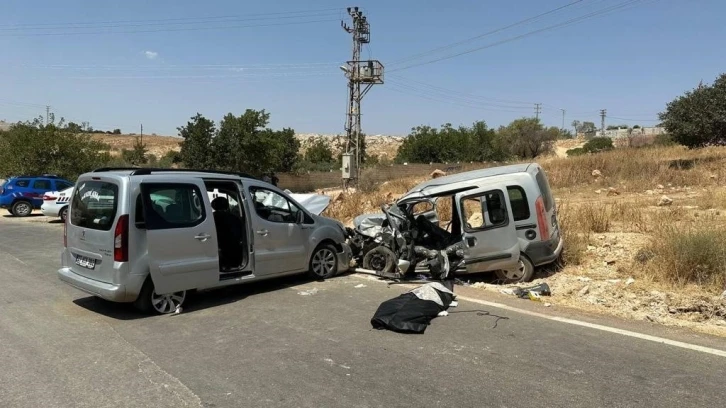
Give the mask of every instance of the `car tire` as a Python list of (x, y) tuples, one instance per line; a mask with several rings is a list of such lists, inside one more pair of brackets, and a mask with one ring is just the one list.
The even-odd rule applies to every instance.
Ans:
[(363, 268), (385, 274), (389, 274), (394, 272), (396, 267), (396, 256), (389, 248), (382, 246), (377, 246), (366, 253), (363, 259)]
[(326, 279), (332, 277), (337, 274), (338, 266), (337, 249), (331, 244), (326, 244), (322, 244), (316, 248), (309, 262), (309, 275), (313, 278), (318, 280), (321, 279)]
[(501, 270), (495, 271), (500, 282), (507, 284), (525, 282), (529, 282), (533, 279), (535, 270), (534, 264), (524, 255), (520, 255), (518, 266), (516, 270), (508, 271)]
[(68, 212), (68, 206), (64, 207), (60, 210), (59, 215), (60, 220), (65, 223), (66, 221), (67, 216)]
[(134, 302), (134, 306), (143, 313), (160, 315), (173, 313), (184, 304), (187, 297), (187, 291), (176, 292), (168, 295), (160, 295), (156, 294), (152, 279), (149, 276), (144, 283), (138, 297)]
[(25, 201), (18, 201), (13, 204), (12, 209), (12, 214), (17, 217), (26, 217), (32, 214), (33, 209), (33, 205), (29, 202)]

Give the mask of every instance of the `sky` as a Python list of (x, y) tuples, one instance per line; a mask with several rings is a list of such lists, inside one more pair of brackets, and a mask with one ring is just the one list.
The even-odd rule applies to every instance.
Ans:
[(19, 121), (45, 114), (46, 104), (57, 118), (89, 123), (96, 129), (138, 132), (142, 123), (145, 133), (172, 135), (198, 112), (218, 122), (226, 113), (241, 114), (247, 109), (264, 109), (271, 114), (270, 128), (291, 127), (300, 133), (344, 133), (347, 83), (339, 66), (351, 58), (351, 36), (340, 27), (340, 20), (351, 21), (344, 8), (359, 5), (371, 26), (371, 43), (363, 47), (362, 58), (380, 60), (386, 68), (384, 84), (374, 86), (362, 101), (362, 130), (367, 134), (406, 135), (414, 126), (467, 125), (482, 119), (495, 128), (521, 117), (535, 116), (535, 103), (541, 103), (540, 117), (547, 126), (561, 126), (563, 119), (568, 129), (573, 120), (600, 122), (599, 109), (607, 109), (606, 125), (655, 125), (666, 103), (701, 82), (710, 83), (726, 69), (726, 55), (719, 47), (726, 37), (726, 2), (719, 0), (361, 0), (356, 3), (327, 0), (292, 1), (200, 0), (34, 0), (4, 0), (0, 21), (0, 120)]

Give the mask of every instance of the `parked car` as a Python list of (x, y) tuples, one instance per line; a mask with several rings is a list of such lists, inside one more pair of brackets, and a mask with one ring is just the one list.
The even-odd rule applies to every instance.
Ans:
[(41, 206), (41, 211), (45, 216), (52, 217), (59, 217), (61, 221), (65, 222), (67, 215), (68, 208), (74, 187), (70, 187), (61, 191), (52, 191), (44, 194), (42, 198), (43, 202)]
[(20, 217), (28, 216), (32, 213), (33, 209), (40, 209), (43, 203), (43, 197), (47, 192), (64, 190), (73, 186), (72, 182), (53, 175), (44, 175), (42, 176), (21, 176), (9, 178), (0, 188), (0, 208), (8, 210), (12, 215)]
[[(329, 278), (349, 268), (351, 251), (346, 242), (346, 229), (337, 221), (311, 213), (287, 193), (270, 184), (235, 173), (171, 169), (113, 169), (105, 168), (81, 175), (76, 184), (64, 229), (64, 248), (58, 276), (63, 281), (85, 292), (115, 302), (133, 302), (139, 309), (161, 314), (173, 312), (183, 304), (189, 290), (208, 289), (306, 272), (316, 279)], [(210, 201), (210, 191), (219, 195)]]
[[(350, 243), (359, 264), (381, 276), (399, 278), (415, 273), (429, 273), (436, 279), (446, 278), (451, 272), (459, 275), (495, 271), (502, 282), (524, 282), (533, 279), (535, 267), (556, 262), (564, 248), (557, 219), (557, 210), (544, 169), (536, 162), (483, 169), (436, 178), (419, 184), (396, 201), (393, 206), (382, 206), (383, 214), (364, 214), (354, 219), (354, 229), (349, 229)], [(442, 226), (440, 218), (445, 218), (446, 224)]]

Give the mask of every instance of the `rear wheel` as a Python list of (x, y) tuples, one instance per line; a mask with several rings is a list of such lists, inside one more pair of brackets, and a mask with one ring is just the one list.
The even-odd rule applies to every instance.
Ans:
[(30, 202), (24, 201), (19, 201), (14, 203), (12, 207), (12, 212), (14, 216), (20, 217), (24, 217), (29, 216), (32, 212), (33, 208)]
[(534, 266), (530, 260), (525, 256), (520, 255), (518, 265), (515, 269), (509, 270), (499, 270), (495, 272), (502, 283), (508, 283), (528, 282), (533, 279), (535, 270)]
[(173, 313), (184, 304), (187, 296), (187, 291), (184, 291), (161, 295), (156, 293), (153, 283), (152, 278), (147, 278), (137, 299), (134, 303), (135, 307), (144, 313), (163, 314), (168, 314)]
[(312, 277), (318, 279), (326, 279), (332, 277), (337, 273), (338, 268), (337, 249), (331, 244), (323, 244), (316, 249), (311, 258), (309, 268), (309, 272)]
[(59, 214), (59, 216), (62, 222), (65, 222), (67, 217), (68, 212), (68, 208), (67, 206), (63, 208), (62, 208)]

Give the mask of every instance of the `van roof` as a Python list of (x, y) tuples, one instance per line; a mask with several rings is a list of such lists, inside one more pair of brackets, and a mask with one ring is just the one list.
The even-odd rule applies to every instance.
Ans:
[(152, 168), (120, 167), (117, 168), (105, 167), (96, 169), (84, 175), (88, 176), (94, 173), (115, 173), (119, 175), (131, 177), (132, 176), (141, 176), (155, 174), (175, 174), (200, 177), (207, 177), (211, 175), (220, 176), (223, 178), (235, 179), (240, 178), (250, 180), (257, 180), (256, 178), (246, 173), (216, 170), (196, 169)]
[(467, 182), (483, 178), (507, 175), (526, 172), (533, 165), (538, 165), (535, 163), (523, 163), (518, 164), (494, 167), (464, 172), (442, 177), (436, 178), (419, 184), (407, 192), (399, 201), (404, 201), (427, 196), (448, 195), (473, 188), (476, 186), (469, 186)]

